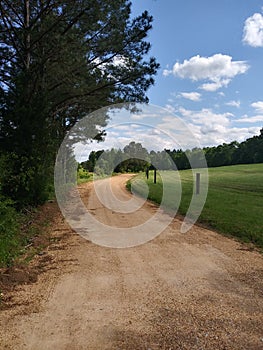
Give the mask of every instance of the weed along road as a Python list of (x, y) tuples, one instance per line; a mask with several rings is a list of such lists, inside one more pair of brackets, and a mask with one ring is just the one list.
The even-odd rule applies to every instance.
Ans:
[[(187, 234), (180, 234), (181, 221), (175, 218), (161, 234), (144, 244), (124, 249), (105, 247), (95, 244), (72, 231), (54, 203), (50, 205), (49, 210), (56, 210), (56, 216), (50, 231), (51, 243), (45, 251), (30, 262), (29, 268), (39, 272), (37, 282), (17, 286), (9, 295), (8, 307), (1, 311), (0, 349), (65, 350), (92, 349), (96, 350), (111, 349), (133, 350), (140, 349), (239, 349), (263, 349), (263, 258), (261, 254), (234, 240), (195, 225)], [(150, 202), (137, 209), (139, 213), (121, 212), (107, 208), (101, 204), (97, 198), (102, 191), (106, 206), (112, 201), (105, 189), (105, 180), (101, 180), (96, 193), (92, 183), (82, 184), (79, 189), (83, 202), (94, 217), (106, 225), (128, 228), (146, 221), (157, 212), (157, 208)], [(127, 201), (132, 197), (124, 186), (130, 175), (122, 175), (111, 178), (111, 187), (117, 201)]]

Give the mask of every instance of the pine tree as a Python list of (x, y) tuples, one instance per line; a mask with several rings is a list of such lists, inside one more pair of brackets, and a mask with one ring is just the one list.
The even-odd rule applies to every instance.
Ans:
[[(44, 199), (46, 183), (51, 172), (55, 153), (66, 133), (76, 122), (89, 113), (101, 107), (120, 102), (148, 102), (146, 92), (153, 83), (153, 77), (159, 67), (154, 58), (145, 59), (150, 49), (150, 44), (145, 40), (152, 25), (152, 17), (146, 12), (131, 20), (131, 3), (125, 0), (78, 0), (74, 1), (48, 0), (3, 0), (0, 4), (0, 100), (1, 104), (0, 119), (0, 149), (6, 168), (1, 177), (2, 191), (19, 202), (34, 204)], [(106, 114), (92, 126), (101, 134), (107, 122)]]

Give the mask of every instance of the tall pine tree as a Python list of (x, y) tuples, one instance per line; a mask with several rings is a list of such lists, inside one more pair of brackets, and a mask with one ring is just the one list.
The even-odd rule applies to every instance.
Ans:
[[(147, 102), (146, 92), (153, 83), (158, 66), (154, 58), (147, 58), (151, 45), (145, 40), (152, 25), (152, 17), (146, 12), (131, 20), (131, 2), (124, 0), (75, 0), (2, 0), (0, 4), (0, 114), (0, 151), (4, 169), (0, 176), (2, 192), (11, 197), (21, 205), (36, 204), (45, 199), (45, 189), (52, 173), (55, 152), (66, 133), (76, 122), (89, 113), (101, 107), (120, 102)], [(107, 124), (106, 116), (95, 122), (99, 134)]]

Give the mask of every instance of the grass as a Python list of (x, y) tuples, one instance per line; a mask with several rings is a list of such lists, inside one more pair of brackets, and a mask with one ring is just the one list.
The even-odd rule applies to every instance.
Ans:
[(0, 197), (0, 268), (10, 267), (16, 265), (27, 264), (33, 257), (33, 256), (41, 251), (48, 245), (49, 239), (49, 232), (48, 228), (54, 215), (52, 211), (48, 212), (47, 210), (43, 211), (43, 207), (37, 208), (32, 208), (24, 209), (23, 212), (17, 212), (12, 206), (13, 203)]
[[(4, 198), (0, 195), (0, 268), (12, 266), (19, 261), (20, 264), (23, 259), (25, 263), (29, 262), (33, 257), (36, 254), (42, 250), (46, 246), (48, 238), (45, 237), (46, 227), (50, 222), (50, 218), (43, 217), (40, 221), (37, 217), (41, 212), (41, 207), (39, 211), (35, 208), (24, 209), (22, 212), (17, 212), (14, 207), (14, 204), (11, 200)], [(89, 181), (93, 181), (93, 173), (90, 173), (81, 168), (78, 172), (78, 184), (84, 183)], [(55, 192), (53, 184), (50, 184), (47, 190), (48, 194), (48, 200), (54, 200), (55, 196)], [(43, 247), (41, 242), (35, 246), (31, 245), (32, 240), (37, 237), (39, 237), (38, 241), (44, 242)], [(104, 178), (102, 176), (98, 178)]]
[(5, 199), (1, 197), (0, 200), (0, 267), (11, 264), (13, 260), (16, 256), (20, 248), (21, 240), (18, 234), (18, 221), (19, 217), (16, 211), (12, 206), (13, 203), (9, 200)]
[[(263, 248), (263, 164), (251, 164), (249, 165), (241, 165), (213, 168), (209, 168), (209, 185), (207, 198), (205, 204), (198, 221), (222, 233), (237, 237), (245, 242), (251, 242), (259, 247)], [(163, 187), (164, 183), (168, 190), (163, 202), (163, 205), (166, 210), (177, 209), (180, 214), (185, 215), (187, 211), (194, 192), (194, 184), (192, 170), (179, 171), (182, 188), (182, 197), (180, 203), (176, 203), (176, 195), (178, 198), (178, 190), (179, 180), (174, 178), (179, 174), (173, 171), (163, 171), (157, 174), (157, 184), (153, 184), (153, 173), (150, 174), (149, 180), (145, 180), (145, 175), (141, 174), (135, 177), (127, 186), (139, 195), (146, 196), (145, 181), (148, 185), (149, 191), (148, 198), (153, 201), (160, 204), (163, 197)]]
[(82, 168), (80, 168), (77, 173), (77, 184), (80, 185), (80, 184), (89, 182), (102, 179), (113, 176), (118, 175), (117, 173), (107, 174), (102, 174), (104, 173), (98, 174), (96, 174), (92, 172), (89, 172)]

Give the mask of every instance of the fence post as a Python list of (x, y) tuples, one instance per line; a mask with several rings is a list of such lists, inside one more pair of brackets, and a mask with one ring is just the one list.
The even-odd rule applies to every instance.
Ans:
[(154, 184), (156, 184), (156, 175), (157, 171), (158, 170), (154, 169)]
[(201, 174), (200, 173), (196, 173), (196, 195), (200, 194), (200, 178)]
[(149, 176), (149, 168), (146, 168), (146, 177), (148, 180)]

